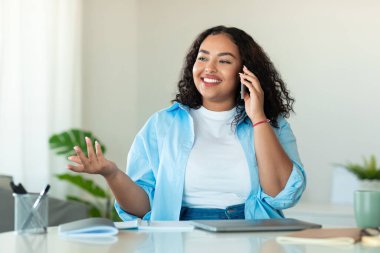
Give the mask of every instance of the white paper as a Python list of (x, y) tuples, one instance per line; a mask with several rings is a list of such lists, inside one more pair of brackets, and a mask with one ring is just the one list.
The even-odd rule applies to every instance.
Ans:
[(115, 227), (121, 230), (124, 229), (137, 229), (141, 222), (141, 219), (137, 219), (133, 220), (120, 222), (114, 222)]
[(190, 222), (184, 221), (141, 221), (141, 225), (137, 228), (140, 230), (151, 231), (189, 231), (194, 229), (194, 226), (189, 223)]
[(114, 222), (115, 226), (119, 229), (135, 229), (147, 231), (189, 231), (194, 229), (194, 226), (189, 223), (190, 222), (184, 221), (149, 221), (139, 219), (135, 220), (122, 222)]

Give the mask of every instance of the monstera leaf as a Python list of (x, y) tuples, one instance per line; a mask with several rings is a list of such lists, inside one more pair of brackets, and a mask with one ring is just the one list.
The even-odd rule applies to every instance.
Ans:
[(102, 217), (102, 213), (100, 209), (94, 204), (90, 202), (77, 197), (72, 195), (69, 195), (65, 197), (67, 198), (65, 199), (78, 202), (85, 204), (88, 208), (88, 213), (90, 217)]
[(74, 185), (75, 185), (83, 190), (96, 197), (103, 198), (109, 198), (108, 194), (99, 186), (92, 180), (88, 179), (86, 179), (80, 175), (75, 175), (67, 173), (66, 173), (55, 175), (61, 180), (67, 181), (69, 182)]
[(79, 174), (63, 173), (61, 174), (57, 174), (56, 177), (61, 180), (66, 181), (69, 183), (74, 185), (87, 192), (91, 195), (97, 199), (104, 199), (106, 203), (100, 203), (97, 201), (94, 203), (76, 196), (70, 195), (66, 196), (66, 199), (69, 200), (80, 202), (84, 204), (88, 207), (88, 215), (91, 217), (105, 217), (113, 220), (114, 221), (121, 221), (121, 220), (116, 211), (113, 207), (113, 197), (109, 194), (100, 186), (96, 184), (93, 180), (84, 178), (82, 175)]
[[(73, 151), (74, 146), (79, 146), (87, 156), (87, 147), (85, 141), (85, 137), (91, 138), (93, 146), (96, 139), (99, 143), (103, 143), (91, 133), (93, 132), (77, 129), (70, 129), (70, 130), (57, 134), (52, 135), (49, 139), (49, 147), (56, 152), (57, 155), (61, 155), (70, 156), (75, 155), (74, 149)], [(106, 152), (106, 148), (102, 145), (101, 146), (103, 154)]]

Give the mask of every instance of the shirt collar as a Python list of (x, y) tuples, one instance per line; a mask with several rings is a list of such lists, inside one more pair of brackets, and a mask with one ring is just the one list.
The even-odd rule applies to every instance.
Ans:
[(171, 112), (169, 111), (173, 111), (179, 108), (180, 108), (185, 111), (188, 112), (190, 111), (188, 110), (190, 110), (188, 106), (182, 104), (177, 102), (174, 102), (173, 105), (172, 104), (169, 108), (168, 107), (166, 111)]

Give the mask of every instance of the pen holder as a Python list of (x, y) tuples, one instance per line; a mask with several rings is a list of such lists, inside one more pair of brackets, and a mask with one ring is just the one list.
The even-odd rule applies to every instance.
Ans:
[(47, 233), (48, 217), (48, 199), (47, 195), (41, 196), (36, 193), (28, 193), (26, 194), (13, 194), (15, 201), (15, 206), (14, 229), (18, 234), (26, 233), (31, 234), (42, 233)]

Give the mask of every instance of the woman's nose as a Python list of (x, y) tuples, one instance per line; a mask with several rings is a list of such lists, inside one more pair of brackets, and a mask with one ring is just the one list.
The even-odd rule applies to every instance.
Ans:
[(211, 62), (208, 62), (205, 68), (205, 72), (208, 73), (216, 73), (217, 71), (217, 70), (214, 63), (210, 61)]

